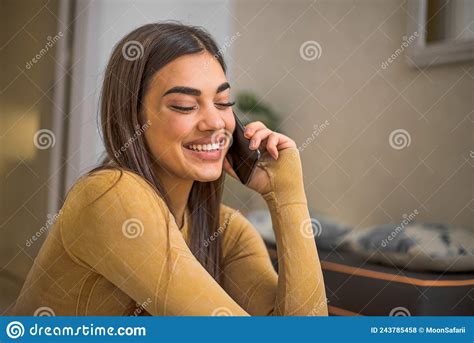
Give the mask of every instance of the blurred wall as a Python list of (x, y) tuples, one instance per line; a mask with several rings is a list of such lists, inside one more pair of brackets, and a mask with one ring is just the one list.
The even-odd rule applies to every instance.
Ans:
[(1, 30), (0, 67), (1, 71), (0, 86), (0, 234), (0, 305), (0, 315), (9, 307), (14, 300), (46, 235), (41, 233), (34, 242), (30, 245), (26, 242), (48, 223), (48, 195), (50, 191), (52, 173), (50, 166), (52, 154), (60, 146), (54, 144), (45, 136), (39, 137), (34, 135), (41, 129), (52, 129), (54, 106), (55, 62), (55, 45), (45, 48), (46, 44), (57, 35), (58, 1), (2, 1), (0, 13)]
[[(473, 118), (474, 62), (411, 70), (401, 54), (384, 69), (382, 65), (410, 36), (406, 31), (407, 20), (412, 20), (407, 12), (405, 1), (348, 1), (247, 1), (237, 2), (234, 18), (235, 30), (242, 33), (233, 46), (236, 89), (253, 90), (282, 115), (281, 130), (295, 140), (302, 152), (306, 191), (310, 206), (315, 212), (330, 215), (359, 228), (386, 222), (401, 222), (404, 216), (418, 210), (417, 221), (441, 222), (474, 228), (473, 177)], [(226, 193), (226, 201), (244, 211), (265, 206), (258, 195), (243, 191), (234, 182)], [(301, 57), (300, 48), (306, 41), (317, 41), (321, 47), (319, 59), (306, 60)], [(393, 149), (389, 142), (390, 134), (397, 129), (406, 130), (394, 132)]]
[(158, 1), (142, 0), (133, 1), (123, 0), (103, 0), (99, 1), (83, 0), (77, 2), (76, 11), (78, 18), (74, 21), (75, 31), (75, 39), (73, 53), (74, 66), (72, 76), (71, 107), (71, 114), (70, 125), (75, 129), (70, 131), (68, 152), (69, 160), (69, 166), (66, 178), (66, 188), (70, 188), (77, 178), (98, 164), (104, 149), (98, 130), (97, 120), (99, 99), (104, 71), (113, 48), (122, 37), (136, 28), (142, 25), (162, 20), (179, 20), (186, 24), (204, 26), (216, 39), (222, 45), (231, 34), (232, 24), (231, 19), (232, 5), (230, 1), (208, 0), (199, 2), (192, 0), (181, 1), (167, 0)]

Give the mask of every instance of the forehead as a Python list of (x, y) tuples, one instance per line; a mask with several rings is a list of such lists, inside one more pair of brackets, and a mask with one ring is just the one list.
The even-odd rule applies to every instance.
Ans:
[(154, 76), (151, 84), (155, 92), (162, 94), (171, 87), (178, 86), (183, 86), (195, 88), (200, 90), (204, 93), (215, 93), (217, 86), (227, 81), (226, 77), (222, 68), (217, 59), (212, 56), (209, 52), (205, 52), (181, 56), (169, 63), (157, 72)]

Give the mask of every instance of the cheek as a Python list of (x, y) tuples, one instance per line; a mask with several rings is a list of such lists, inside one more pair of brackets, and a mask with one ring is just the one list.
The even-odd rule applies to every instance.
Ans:
[(232, 134), (235, 129), (236, 124), (234, 116), (232, 112), (230, 110), (230, 114), (226, 114), (224, 117), (225, 125), (226, 129)]
[(180, 148), (184, 139), (191, 127), (185, 120), (180, 120), (176, 118), (163, 118), (163, 119), (154, 121), (145, 134), (146, 140), (152, 152), (156, 158), (164, 158), (168, 156), (175, 156), (176, 150)]

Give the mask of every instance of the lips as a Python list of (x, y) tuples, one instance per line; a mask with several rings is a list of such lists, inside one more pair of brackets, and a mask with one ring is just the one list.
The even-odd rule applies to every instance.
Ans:
[(216, 143), (222, 143), (223, 139), (224, 140), (226, 139), (223, 137), (218, 138), (220, 139), (214, 141), (210, 138), (205, 138), (199, 139), (185, 143), (184, 146), (186, 147), (192, 145), (204, 145)]
[(221, 159), (222, 149), (219, 149), (211, 151), (204, 151), (206, 150), (199, 151), (193, 150), (183, 146), (183, 150), (190, 156), (201, 160), (210, 161), (215, 161)]
[(220, 160), (224, 151), (228, 148), (230, 142), (229, 137), (226, 130), (221, 130), (215, 132), (212, 136), (204, 137), (186, 142), (183, 147), (187, 155), (202, 160), (209, 160), (211, 161)]

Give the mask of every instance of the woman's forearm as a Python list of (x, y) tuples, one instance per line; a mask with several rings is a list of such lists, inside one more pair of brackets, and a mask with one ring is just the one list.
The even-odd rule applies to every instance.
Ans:
[(281, 152), (282, 164), (266, 164), (273, 183), (273, 191), (262, 195), (266, 202), (270, 212), (276, 239), (278, 260), (278, 283), (274, 315), (327, 315), (327, 302), (321, 266), (312, 229), (312, 223), (308, 209), (304, 188), (298, 149), (288, 149)]
[(270, 212), (276, 239), (278, 262), (278, 282), (276, 303), (273, 315), (327, 315), (327, 308), (326, 297), (321, 267), (313, 235), (310, 233), (311, 227), (311, 221), (307, 206), (303, 203), (290, 204), (278, 207), (274, 199), (274, 194), (269, 193), (265, 196)]

